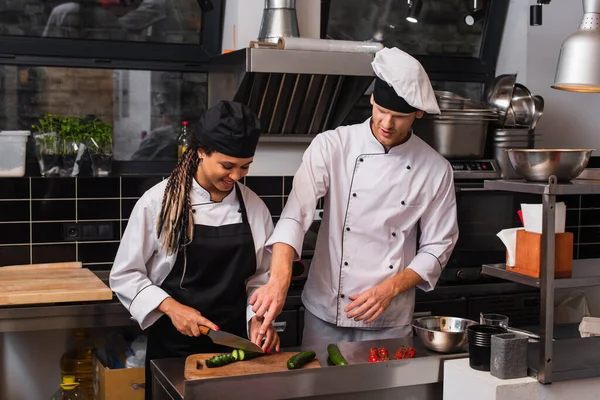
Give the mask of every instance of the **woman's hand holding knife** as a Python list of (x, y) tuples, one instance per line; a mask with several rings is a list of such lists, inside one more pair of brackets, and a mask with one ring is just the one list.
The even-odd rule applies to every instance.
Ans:
[(201, 313), (193, 308), (184, 305), (178, 302), (171, 297), (168, 297), (159, 305), (158, 310), (167, 315), (171, 320), (173, 324), (180, 333), (192, 337), (196, 337), (200, 336), (199, 324), (200, 325), (206, 326), (215, 331), (219, 331), (219, 327), (209, 320), (201, 315)]

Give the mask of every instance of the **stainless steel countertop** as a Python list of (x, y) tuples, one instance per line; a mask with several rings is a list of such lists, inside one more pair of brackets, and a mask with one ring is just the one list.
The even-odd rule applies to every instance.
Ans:
[[(317, 349), (317, 356), (322, 368), (271, 373), (185, 381), (184, 376), (185, 358), (177, 358), (151, 361), (152, 371), (155, 378), (173, 399), (197, 399), (201, 395), (205, 398), (213, 395), (222, 399), (239, 399), (240, 392), (231, 387), (243, 387), (244, 399), (280, 399), (343, 394), (439, 383), (443, 377), (443, 361), (447, 359), (465, 358), (468, 354), (443, 354), (431, 352), (423, 347), (417, 338), (392, 339), (339, 344), (343, 354), (347, 354), (350, 365), (341, 367), (327, 365), (327, 356), (326, 349)], [(375, 346), (388, 348), (392, 357), (398, 347), (405, 346), (414, 346), (418, 355), (413, 359), (372, 364), (366, 362), (352, 364), (362, 360), (368, 360), (368, 349)], [(285, 351), (300, 351), (309, 349), (302, 347)]]

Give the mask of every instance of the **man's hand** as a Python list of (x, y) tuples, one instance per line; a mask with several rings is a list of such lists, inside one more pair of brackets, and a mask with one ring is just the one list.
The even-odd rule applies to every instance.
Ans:
[(272, 327), (272, 323), (280, 313), (284, 305), (288, 287), (289, 285), (281, 283), (271, 278), (269, 282), (255, 291), (252, 295), (249, 302), (253, 306), (252, 309), (256, 316), (262, 323), (257, 333), (256, 340), (251, 340), (255, 343), (260, 346), (262, 341), (270, 327)]
[(274, 348), (276, 352), (280, 352), (280, 339), (278, 333), (273, 325), (268, 326), (265, 333), (265, 340), (262, 346), (258, 340), (259, 334), (263, 325), (264, 320), (255, 316), (254, 316), (250, 322), (250, 340), (255, 343), (262, 347), (265, 352), (269, 353)]
[(410, 289), (414, 288), (423, 281), (421, 277), (411, 269), (407, 268), (396, 275), (371, 288), (364, 291), (356, 295), (348, 296), (352, 301), (344, 310), (347, 314), (347, 318), (353, 318), (357, 321), (364, 320), (367, 324), (374, 321), (377, 318), (387, 309), (392, 299), (396, 296)]
[(272, 323), (282, 310), (291, 279), (292, 262), (295, 255), (295, 250), (287, 244), (278, 242), (273, 245), (273, 250), (270, 269), (270, 279), (265, 285), (257, 289), (252, 295), (249, 300), (249, 304), (252, 305), (252, 310), (262, 323), (256, 338), (253, 342), (260, 346), (263, 339)]
[(353, 318), (357, 321), (364, 320), (366, 324), (373, 321), (378, 317), (386, 310), (394, 296), (392, 285), (388, 280), (381, 283), (356, 295), (349, 296), (349, 299), (353, 301), (344, 309), (348, 318)]
[(183, 305), (172, 298), (168, 297), (159, 305), (158, 309), (169, 317), (176, 328), (179, 332), (187, 336), (196, 337), (200, 336), (199, 324), (200, 325), (206, 326), (213, 330), (218, 331), (219, 329), (214, 323), (202, 316), (200, 312), (190, 307)]

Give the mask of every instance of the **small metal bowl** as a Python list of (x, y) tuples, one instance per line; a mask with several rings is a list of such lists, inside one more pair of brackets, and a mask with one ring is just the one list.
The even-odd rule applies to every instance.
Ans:
[(540, 182), (547, 182), (551, 175), (556, 176), (557, 180), (562, 182), (569, 181), (580, 175), (587, 165), (593, 149), (508, 149), (507, 151), (510, 163), (518, 175), (529, 181)]
[(415, 319), (412, 323), (417, 335), (425, 347), (433, 351), (443, 353), (458, 353), (467, 351), (468, 342), (467, 341), (467, 330), (468, 326), (477, 324), (477, 322), (471, 320), (453, 317), (439, 316), (428, 316)]

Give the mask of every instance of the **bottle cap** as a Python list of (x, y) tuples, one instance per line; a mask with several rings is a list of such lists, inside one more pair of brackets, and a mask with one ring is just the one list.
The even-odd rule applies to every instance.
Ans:
[(79, 383), (75, 382), (75, 377), (72, 375), (64, 375), (62, 379), (62, 384), (60, 385), (63, 390), (72, 390), (79, 386)]

